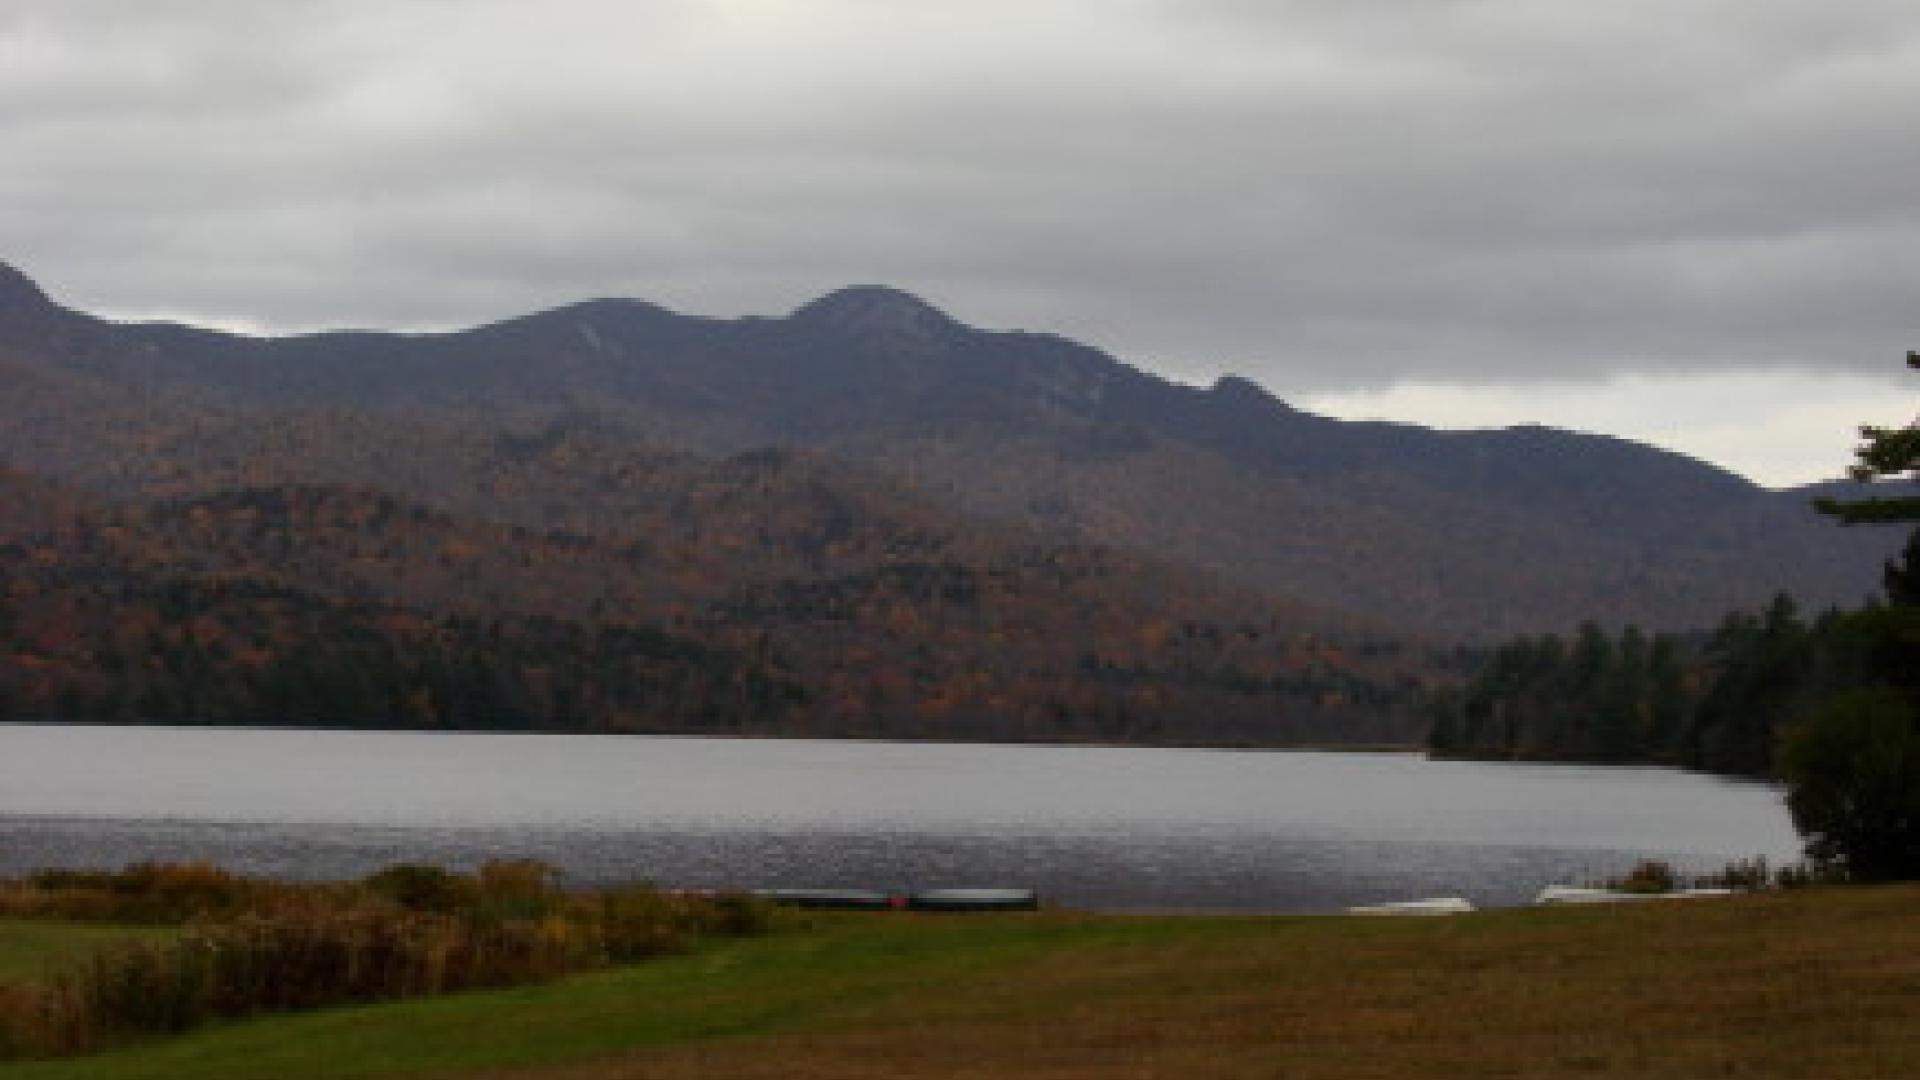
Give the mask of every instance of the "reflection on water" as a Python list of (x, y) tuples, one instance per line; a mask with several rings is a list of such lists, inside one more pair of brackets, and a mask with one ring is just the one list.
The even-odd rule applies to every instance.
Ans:
[(1648, 855), (1699, 868), (1746, 856), (1791, 857), (1797, 844), (1773, 788), (1664, 770), (1437, 762), (1399, 755), (571, 736), (20, 726), (0, 726), (0, 874), (46, 865), (114, 866), (143, 859), (207, 859), (256, 872), (305, 877), (350, 877), (401, 859), (469, 865), (492, 856), (530, 856), (553, 862), (582, 883), (642, 879), (680, 886), (1034, 887), (1063, 904), (1100, 909), (1324, 910), (1356, 902), (1448, 893), (1487, 903), (1518, 903), (1544, 884), (1615, 872)]

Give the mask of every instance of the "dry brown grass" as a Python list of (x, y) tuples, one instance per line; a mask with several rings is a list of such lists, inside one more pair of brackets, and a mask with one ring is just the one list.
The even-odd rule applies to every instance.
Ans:
[(1425, 1077), (1698, 1079), (1715, 1077), (1873, 1080), (1920, 1077), (1920, 889), (1851, 889), (1597, 910), (1502, 913), (1443, 922), (1235, 921), (1106, 932), (1096, 920), (1063, 926), (1057, 944), (972, 970), (941, 964), (939, 979), (878, 1001), (823, 1002), (803, 1031), (663, 1046), (571, 1066), (488, 1073), (487, 1080), (578, 1080), (978, 1078), (1262, 1077), (1343, 1080)]

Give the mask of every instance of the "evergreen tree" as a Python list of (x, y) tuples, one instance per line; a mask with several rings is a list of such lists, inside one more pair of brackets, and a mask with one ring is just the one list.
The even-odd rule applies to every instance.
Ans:
[(1582, 625), (1571, 645), (1554, 636), (1517, 639), (1493, 650), (1474, 679), (1458, 691), (1435, 696), (1431, 704), (1431, 746), (1441, 752), (1509, 758), (1677, 762), (1693, 705), (1687, 670), (1700, 659), (1689, 656), (1681, 640), (1664, 634), (1650, 640), (1638, 627), (1628, 627), (1615, 639), (1596, 623)]
[(1910, 697), (1885, 686), (1850, 690), (1829, 700), (1790, 735), (1782, 749), (1783, 766), (1790, 779), (1788, 804), (1811, 858), (1842, 869), (1854, 881), (1896, 880), (1920, 876), (1920, 729)]
[(1916, 528), (1909, 537), (1900, 557), (1888, 563), (1883, 572), (1883, 579), (1887, 603), (1898, 606), (1920, 606), (1920, 528)]
[[(1899, 558), (1886, 568), (1887, 603), (1844, 618), (1842, 627), (1864, 645), (1864, 685), (1828, 700), (1791, 732), (1781, 748), (1790, 809), (1813, 857), (1828, 862), (1856, 879), (1879, 880), (1920, 877), (1920, 595), (1920, 528)], [(1920, 420), (1899, 429), (1864, 427), (1852, 474), (1856, 480), (1920, 479)], [(1920, 497), (1904, 495), (1821, 501), (1818, 508), (1848, 524), (1920, 523)], [(1908, 365), (1920, 371), (1920, 354), (1908, 353)]]
[(1689, 708), (1687, 696), (1687, 679), (1679, 640), (1671, 635), (1656, 635), (1649, 652), (1647, 681), (1649, 701), (1645, 742), (1665, 753), (1673, 753), (1682, 736)]
[(1814, 643), (1791, 598), (1781, 594), (1758, 619), (1741, 613), (1729, 616), (1708, 646), (1718, 672), (1694, 719), (1689, 763), (1713, 771), (1762, 776), (1773, 772), (1773, 746), (1780, 731), (1804, 708), (1814, 668)]
[[(1848, 471), (1856, 481), (1869, 482), (1891, 479), (1920, 480), (1920, 419), (1899, 428), (1864, 425), (1859, 429), (1864, 442), (1855, 450), (1856, 462)], [(1902, 494), (1854, 499), (1816, 499), (1818, 509), (1848, 524), (1896, 523), (1920, 522), (1920, 495)], [(1920, 372), (1920, 352), (1908, 352), (1907, 365)]]

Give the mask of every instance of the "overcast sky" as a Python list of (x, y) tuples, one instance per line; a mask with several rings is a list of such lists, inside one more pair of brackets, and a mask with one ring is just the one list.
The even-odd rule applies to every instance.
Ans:
[(1839, 473), (1857, 421), (1905, 422), (1917, 389), (1900, 360), (1920, 343), (1920, 3), (1889, 0), (546, 0), (3, 0), (0, 4), (0, 254), (70, 305), (123, 317), (163, 316), (278, 332), (327, 326), (461, 326), (590, 296), (638, 296), (701, 315), (774, 314), (847, 282), (884, 282), (914, 291), (974, 325), (1054, 330), (1187, 382), (1238, 371), (1308, 408), (1459, 426), (1540, 421), (1658, 441), (1778, 484)]

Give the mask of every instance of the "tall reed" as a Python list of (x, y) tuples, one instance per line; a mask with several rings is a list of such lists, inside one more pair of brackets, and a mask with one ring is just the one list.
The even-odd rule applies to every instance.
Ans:
[(100, 910), (185, 912), (190, 919), (177, 938), (158, 944), (126, 944), (104, 949), (34, 985), (0, 987), (0, 1057), (71, 1054), (185, 1030), (214, 1020), (356, 1002), (371, 1002), (533, 982), (686, 949), (703, 936), (756, 934), (773, 927), (773, 909), (749, 897), (670, 894), (639, 886), (581, 893), (564, 890), (552, 868), (531, 861), (490, 862), (470, 877), (420, 865), (392, 867), (360, 883), (297, 885), (240, 878), (207, 868), (138, 867), (118, 874), (40, 875), (13, 894), (24, 899), (12, 909), (97, 917)]

